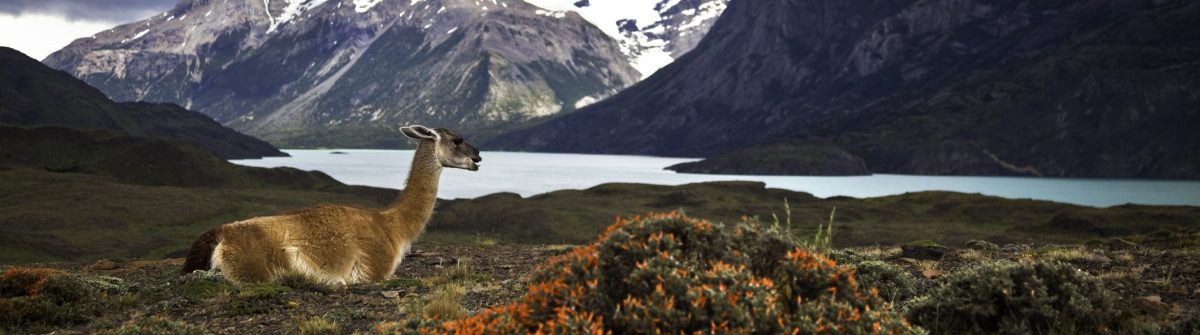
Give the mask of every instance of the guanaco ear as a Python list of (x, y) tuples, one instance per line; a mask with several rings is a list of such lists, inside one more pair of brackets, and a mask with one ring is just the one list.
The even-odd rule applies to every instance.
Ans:
[(402, 127), (401, 130), (405, 135), (411, 138), (420, 139), (427, 139), (431, 140), (436, 141), (440, 140), (440, 135), (435, 131), (429, 128), (419, 125), (414, 125), (406, 127)]

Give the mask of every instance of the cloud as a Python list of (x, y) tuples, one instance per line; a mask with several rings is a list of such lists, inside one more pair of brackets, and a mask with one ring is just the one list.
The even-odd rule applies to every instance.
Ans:
[(34, 14), (63, 17), (68, 20), (77, 21), (129, 22), (139, 20), (170, 9), (176, 4), (178, 0), (1, 0), (0, 5), (0, 14), (7, 14), (18, 17)]
[[(86, 37), (114, 26), (114, 24), (96, 21), (69, 20), (62, 16), (54, 16), (42, 14), (28, 14), (16, 16), (0, 12), (0, 32), (5, 32), (0, 35), (0, 46), (10, 47), (38, 60), (42, 60), (51, 53), (64, 47), (77, 38)], [(26, 32), (24, 33), (10, 33), (12, 32)]]

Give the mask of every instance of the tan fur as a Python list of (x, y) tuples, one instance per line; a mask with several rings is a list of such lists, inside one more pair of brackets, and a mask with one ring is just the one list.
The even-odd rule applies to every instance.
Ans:
[[(344, 206), (324, 205), (275, 216), (259, 217), (224, 225), (216, 229), (216, 244), (212, 251), (211, 267), (221, 271), (229, 279), (235, 281), (272, 281), (291, 274), (299, 274), (310, 280), (332, 284), (347, 284), (388, 279), (402, 260), (409, 247), (423, 232), (432, 214), (440, 175), (443, 166), (478, 169), (479, 153), (450, 130), (437, 129), (442, 135), (423, 139), (416, 150), (405, 190), (391, 206), (382, 210), (371, 210)], [(448, 146), (443, 142), (458, 141)], [(460, 150), (458, 142), (464, 145)]]

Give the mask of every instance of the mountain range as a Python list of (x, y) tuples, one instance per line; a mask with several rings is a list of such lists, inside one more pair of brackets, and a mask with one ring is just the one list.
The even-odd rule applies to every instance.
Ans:
[(650, 77), (608, 99), (491, 141), (491, 149), (711, 157), (705, 162), (676, 167), (682, 171), (740, 173), (810, 174), (902, 173), (907, 174), (1004, 175), (1081, 177), (1200, 178), (1200, 98), (1200, 26), (1193, 24), (1200, 15), (1200, 3), (1185, 1), (1121, 1), (1117, 2), (957, 0), (909, 1), (852, 0), (848, 1), (784, 0), (776, 1), (732, 1), (697, 47)]
[(50, 56), (43, 62), (83, 79), (119, 101), (140, 100), (177, 103), (202, 112), (231, 127), (284, 146), (397, 147), (407, 145), (407, 141), (393, 139), (396, 127), (414, 123), (483, 131), (572, 110), (610, 95), (640, 79), (615, 41), (575, 13), (544, 10), (521, 1), (505, 0), (303, 0), (289, 1), (231, 0), (227, 1), (183, 0), (168, 12), (83, 38)]
[(115, 134), (106, 137), (126, 136), (187, 141), (204, 148), (225, 159), (260, 158), (266, 156), (287, 156), (268, 143), (225, 127), (202, 114), (187, 110), (177, 105), (164, 103), (126, 102), (112, 102), (101, 92), (64, 72), (52, 69), (14, 49), (0, 46), (0, 125), (24, 127), (65, 127), (83, 130), (106, 130)]

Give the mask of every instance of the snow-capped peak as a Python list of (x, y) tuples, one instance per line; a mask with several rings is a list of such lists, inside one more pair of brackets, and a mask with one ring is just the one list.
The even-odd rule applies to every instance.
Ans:
[(536, 13), (544, 15), (558, 15), (567, 11), (574, 11), (610, 36), (617, 40), (633, 66), (645, 77), (672, 62), (675, 58), (691, 50), (725, 8), (729, 0), (660, 0), (656, 1), (636, 0), (524, 0), (529, 3), (544, 9)]

